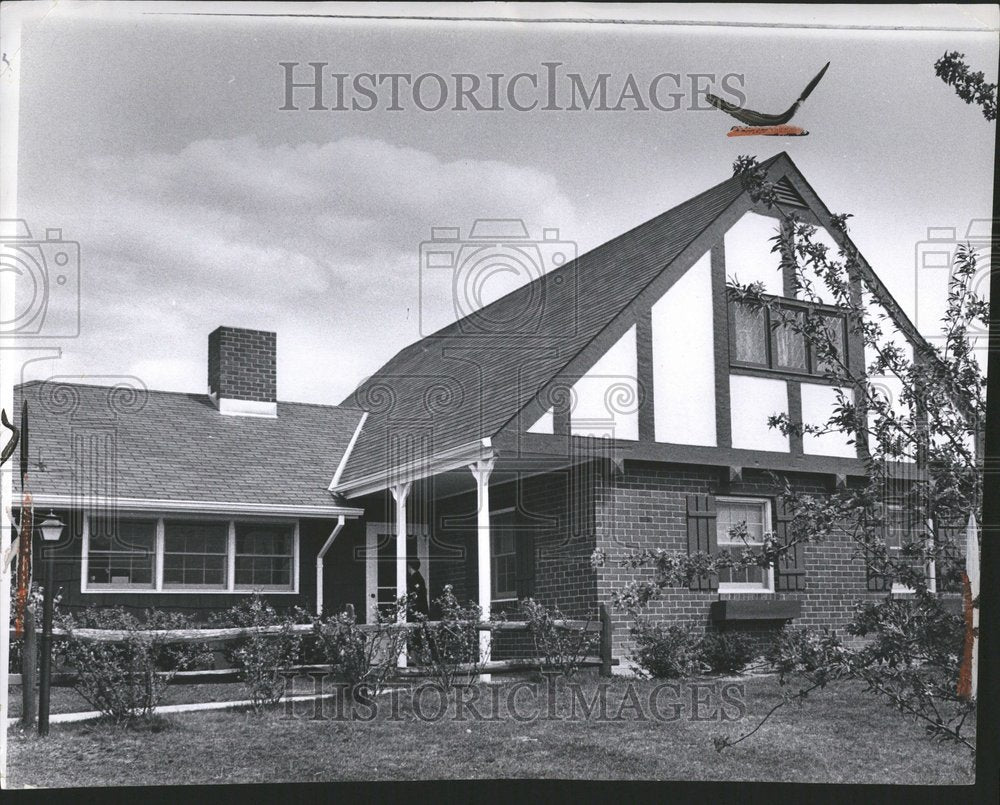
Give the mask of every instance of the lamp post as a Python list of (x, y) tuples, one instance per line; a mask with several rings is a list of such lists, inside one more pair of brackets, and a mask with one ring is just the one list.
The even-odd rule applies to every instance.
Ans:
[(49, 727), (51, 660), (52, 629), (54, 598), (54, 552), (52, 543), (58, 543), (65, 525), (50, 511), (45, 520), (38, 525), (45, 546), (45, 574), (43, 594), (43, 627), (40, 646), (41, 650), (39, 692), (38, 734), (46, 737)]

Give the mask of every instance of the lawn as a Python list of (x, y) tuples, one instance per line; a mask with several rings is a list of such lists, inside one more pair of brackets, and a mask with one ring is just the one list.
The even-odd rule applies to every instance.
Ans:
[[(378, 712), (363, 708), (338, 714), (331, 702), (318, 720), (313, 705), (297, 703), (291, 715), (282, 704), (258, 716), (247, 710), (203, 712), (165, 716), (148, 729), (127, 729), (98, 724), (55, 724), (47, 741), (11, 728), (8, 771), (11, 787), (27, 785), (46, 787), (303, 781), (504, 778), (740, 780), (930, 784), (972, 784), (975, 775), (967, 750), (929, 742), (920, 727), (849, 685), (814, 693), (803, 706), (784, 707), (749, 740), (718, 754), (712, 736), (737, 735), (748, 729), (781, 698), (779, 685), (774, 677), (750, 677), (736, 681), (745, 687), (722, 689), (727, 680), (698, 680), (704, 687), (660, 688), (655, 712), (648, 707), (657, 682), (613, 679), (606, 690), (606, 718), (599, 718), (599, 703), (586, 719), (580, 705), (571, 719), (574, 694), (560, 688), (552, 711), (542, 686), (514, 688), (511, 683), (476, 688), (480, 698), (472, 707), (486, 717), (485, 721), (450, 703), (443, 719), (434, 719), (441, 700), (430, 689), (420, 696), (380, 697)], [(590, 703), (598, 688), (590, 679), (578, 691)], [(520, 720), (510, 715), (510, 695)]]

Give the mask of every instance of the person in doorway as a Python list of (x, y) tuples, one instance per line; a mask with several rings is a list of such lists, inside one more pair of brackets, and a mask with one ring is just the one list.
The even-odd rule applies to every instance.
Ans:
[(407, 591), (408, 597), (407, 620), (415, 620), (414, 615), (422, 614), (425, 618), (429, 616), (429, 609), (428, 594), (425, 581), (420, 571), (420, 561), (416, 558), (409, 558), (407, 562)]
[[(410, 558), (407, 562), (407, 592), (408, 596), (407, 613), (407, 621), (417, 621), (429, 619), (429, 606), (428, 593), (425, 581), (420, 571), (420, 561), (416, 558)], [(410, 642), (411, 656), (419, 663), (426, 662), (429, 658), (433, 663), (438, 658), (432, 635), (425, 626), (413, 632)], [(430, 657), (426, 657), (426, 649), (429, 649)]]

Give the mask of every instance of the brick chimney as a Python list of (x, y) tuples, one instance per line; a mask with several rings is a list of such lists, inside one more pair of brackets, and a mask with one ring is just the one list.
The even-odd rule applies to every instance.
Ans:
[(208, 335), (208, 381), (209, 393), (221, 414), (267, 417), (277, 417), (276, 390), (276, 333), (221, 326)]

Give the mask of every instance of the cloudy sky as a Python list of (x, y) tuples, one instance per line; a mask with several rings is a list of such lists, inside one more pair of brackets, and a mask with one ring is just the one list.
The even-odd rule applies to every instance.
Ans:
[[(119, 10), (113, 14), (57, 16), (26, 24), (16, 58), (21, 88), (17, 212), (37, 232), (53, 226), (81, 244), (80, 337), (61, 341), (62, 357), (29, 366), (26, 376), (135, 374), (151, 388), (203, 392), (207, 333), (220, 324), (277, 330), (279, 399), (336, 403), (399, 349), (453, 316), (448, 272), (421, 271), (420, 246), (437, 226), (468, 227), (478, 218), (521, 218), (534, 238), (550, 227), (582, 252), (727, 178), (737, 154), (752, 153), (763, 159), (786, 149), (832, 211), (852, 212), (851, 234), (902, 305), (912, 312), (916, 285), (915, 256), (930, 227), (956, 227), (963, 235), (971, 220), (990, 217), (995, 128), (934, 75), (934, 62), (947, 50), (958, 50), (995, 82), (997, 33), (646, 25), (145, 15)], [(488, 75), (543, 74), (543, 62), (560, 62), (559, 73), (579, 73), (588, 86), (607, 72), (614, 101), (629, 73), (641, 88), (660, 72), (681, 74), (682, 108), (610, 111), (439, 110), (387, 110), (385, 100), (373, 111), (284, 111), (283, 61), (301, 63), (300, 80), (316, 60), (330, 73), (422, 73)], [(811, 132), (800, 138), (726, 138), (732, 120), (716, 110), (691, 110), (691, 73), (745, 75), (742, 88), (749, 106), (769, 112), (785, 108), (827, 60), (831, 68), (794, 121)], [(935, 22), (957, 29), (973, 23), (965, 14), (936, 10)]]

